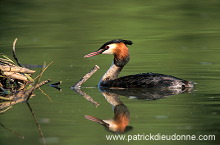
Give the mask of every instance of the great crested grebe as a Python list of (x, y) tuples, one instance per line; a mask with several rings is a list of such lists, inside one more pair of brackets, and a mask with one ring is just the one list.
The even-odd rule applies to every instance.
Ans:
[(100, 47), (97, 51), (90, 53), (84, 56), (85, 57), (90, 57), (101, 54), (113, 54), (114, 58), (113, 62), (111, 66), (101, 79), (99, 83), (99, 87), (116, 88), (156, 88), (177, 89), (193, 88), (193, 82), (180, 79), (170, 75), (167, 75), (155, 73), (143, 73), (132, 75), (125, 76), (118, 78), (119, 73), (120, 73), (124, 66), (128, 63), (130, 58), (129, 53), (129, 51), (127, 45), (133, 45), (132, 41), (128, 40), (116, 39), (107, 42)]

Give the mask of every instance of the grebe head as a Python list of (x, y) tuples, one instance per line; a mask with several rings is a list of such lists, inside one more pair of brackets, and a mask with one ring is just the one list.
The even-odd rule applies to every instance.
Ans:
[(123, 114), (119, 114), (121, 115), (114, 116), (114, 118), (113, 119), (105, 120), (100, 119), (89, 115), (85, 115), (84, 117), (89, 120), (95, 122), (99, 123), (100, 124), (109, 129), (109, 131), (122, 133), (126, 131), (126, 129), (128, 129), (131, 127), (128, 127), (129, 121), (129, 117)]
[(133, 44), (132, 41), (128, 40), (116, 39), (109, 41), (104, 44), (96, 51), (88, 54), (83, 57), (90, 57), (101, 54), (113, 54), (114, 56), (114, 63), (118, 66), (124, 66), (129, 60), (129, 52), (127, 46), (127, 45), (131, 45)]
[(100, 124), (109, 129), (109, 131), (115, 132), (122, 133), (132, 128), (129, 126), (128, 125), (130, 120), (130, 116), (129, 112), (127, 108), (124, 104), (118, 104), (120, 105), (116, 105), (114, 109), (114, 115), (113, 119), (106, 120), (102, 120), (98, 118), (92, 116), (86, 115), (84, 117), (89, 120), (95, 122), (99, 123)]

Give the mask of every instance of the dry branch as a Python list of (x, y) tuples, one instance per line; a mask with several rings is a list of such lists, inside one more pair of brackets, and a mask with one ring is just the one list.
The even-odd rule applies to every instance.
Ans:
[(81, 79), (75, 84), (70, 88), (75, 89), (76, 89), (80, 88), (82, 84), (86, 82), (99, 68), (100, 70), (99, 66), (95, 65), (94, 68)]
[(43, 141), (43, 144), (46, 145), (46, 143), (43, 132), (41, 129), (40, 124), (39, 125), (38, 120), (34, 112), (33, 111), (33, 110), (28, 102), (26, 103), (34, 119), (36, 125), (39, 132), (39, 134)]
[(99, 103), (94, 100), (93, 99), (92, 97), (86, 94), (86, 93), (79, 89), (73, 89), (73, 90), (82, 96), (88, 101), (95, 105), (97, 108), (99, 105)]
[(99, 66), (95, 65), (93, 69), (88, 73), (75, 84), (70, 88), (72, 89), (76, 92), (81, 95), (87, 100), (93, 104), (97, 107), (99, 104), (99, 103), (93, 100), (93, 98), (82, 91), (81, 91), (80, 87), (81, 89), (81, 85), (87, 81), (99, 68)]
[(24, 73), (31, 74), (35, 73), (35, 70), (31, 70), (27, 68), (14, 66), (13, 67), (8, 65), (0, 65), (0, 69), (1, 71), (10, 72), (15, 72)]
[(13, 134), (22, 139), (24, 139), (24, 136), (19, 134), (19, 133), (16, 132), (6, 127), (0, 122), (0, 125), (6, 130)]
[(2, 74), (10, 78), (24, 81), (28, 81), (27, 77), (19, 73), (11, 72), (3, 72)]

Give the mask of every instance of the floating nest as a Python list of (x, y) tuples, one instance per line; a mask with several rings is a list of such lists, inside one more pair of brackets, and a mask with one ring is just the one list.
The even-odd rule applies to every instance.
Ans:
[(28, 101), (30, 97), (34, 96), (34, 91), (43, 85), (48, 83), (51, 80), (47, 80), (40, 82), (39, 83), (40, 78), (47, 67), (43, 68), (42, 67), (42, 71), (36, 78), (32, 78), (32, 76), (35, 72), (35, 70), (32, 70), (21, 66), (16, 56), (15, 49), (15, 44), (17, 40), (18, 39), (16, 39), (13, 44), (13, 56), (16, 62), (16, 63), (4, 54), (1, 54), (0, 61), (0, 113), (3, 113), (9, 109), (14, 105), (17, 103)]

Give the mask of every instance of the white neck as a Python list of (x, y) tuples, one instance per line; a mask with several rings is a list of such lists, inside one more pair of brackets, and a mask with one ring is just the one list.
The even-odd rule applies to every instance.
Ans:
[(114, 63), (113, 61), (113, 64), (111, 66), (103, 76), (100, 81), (99, 83), (99, 87), (101, 83), (103, 83), (107, 82), (111, 80), (117, 79), (119, 74), (123, 68), (123, 67), (116, 66)]

